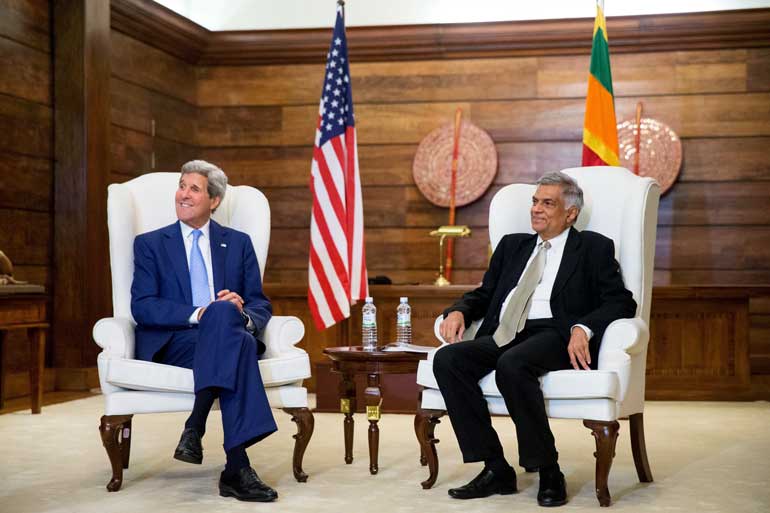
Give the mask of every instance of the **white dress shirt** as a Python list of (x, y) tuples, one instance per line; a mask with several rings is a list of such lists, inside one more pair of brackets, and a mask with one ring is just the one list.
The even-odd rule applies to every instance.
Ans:
[[(555, 280), (560, 266), (569, 232), (569, 227), (557, 236), (549, 240), (551, 247), (546, 250), (546, 261), (542, 277), (533, 294), (531, 305), (527, 319), (541, 319), (553, 317), (550, 305), (550, 300)], [(521, 275), (531, 264), (543, 239), (539, 235), (536, 244)], [(501, 318), (517, 287), (514, 287), (503, 302), (500, 312)], [(590, 340), (593, 335), (592, 330), (580, 323), (572, 327), (579, 326), (584, 330)]]
[[(213, 280), (213, 272), (211, 254), (211, 248), (209, 232), (210, 221), (208, 221), (199, 229), (202, 233), (198, 240), (198, 245), (201, 251), (205, 264), (210, 295), (209, 296), (210, 301), (215, 298), (215, 294)], [(194, 228), (180, 221), (180, 226), (185, 247), (185, 253), (189, 270), (190, 258), (194, 236), (193, 234)], [(189, 318), (189, 324), (197, 324), (199, 311), (205, 307), (198, 307)]]

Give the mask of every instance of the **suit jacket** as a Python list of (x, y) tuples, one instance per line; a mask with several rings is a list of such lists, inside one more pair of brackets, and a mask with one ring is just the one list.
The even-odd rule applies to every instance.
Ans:
[[(192, 296), (189, 272), (180, 225), (178, 221), (169, 226), (137, 236), (134, 242), (134, 274), (131, 292), (131, 311), (137, 323), (136, 334), (136, 358), (149, 361), (169, 340), (175, 331), (187, 329), (197, 329), (197, 325), (191, 325), (188, 320), (197, 307), (192, 305)], [(209, 229), (213, 278), (215, 293), (226, 288), (237, 293), (244, 299), (244, 312), (250, 317), (258, 332), (264, 329), (272, 314), (272, 309), (268, 299), (263, 293), (259, 265), (251, 240), (247, 234), (224, 227), (211, 220)], [(265, 345), (258, 339), (258, 354), (264, 353)]]
[[(636, 304), (631, 293), (624, 286), (618, 262), (614, 259), (614, 245), (612, 240), (598, 233), (570, 228), (561, 261), (551, 294), (550, 305), (554, 320), (566, 346), (569, 340), (571, 327), (577, 324), (583, 324), (592, 330), (594, 334), (589, 343), (593, 367), (598, 361), (598, 352), (603, 334), (607, 326), (616, 319), (635, 316)], [(499, 324), (500, 310), (503, 302), (520, 278), (537, 242), (537, 234), (509, 234), (504, 237), (497, 246), (481, 285), (476, 289), (463, 295), (460, 300), (444, 312), (444, 316), (453, 311), (462, 312), (467, 327), (474, 320), (484, 318), (475, 338), (494, 334)]]

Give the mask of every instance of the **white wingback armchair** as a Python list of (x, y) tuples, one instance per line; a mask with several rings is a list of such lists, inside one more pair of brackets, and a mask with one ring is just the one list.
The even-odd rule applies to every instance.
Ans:
[[(111, 463), (113, 475), (107, 486), (108, 491), (118, 491), (122, 484), (123, 469), (128, 468), (133, 414), (190, 411), (194, 401), (193, 370), (134, 359), (134, 322), (130, 308), (133, 273), (133, 242), (137, 235), (168, 225), (176, 220), (173, 198), (179, 179), (179, 173), (149, 173), (122, 184), (111, 184), (108, 189), (108, 222), (114, 317), (102, 319), (95, 324), (93, 331), (94, 341), (104, 349), (98, 356), (98, 369), (101, 387), (105, 400), (105, 415), (101, 418), (100, 433)], [(308, 479), (302, 468), (302, 459), (314, 427), (314, 418), (307, 406), (307, 390), (302, 385), (303, 380), (311, 375), (308, 353), (294, 346), (304, 337), (304, 325), (297, 317), (273, 316), (261, 335), (267, 349), (258, 364), (271, 407), (284, 409), (298, 425), (293, 456), (293, 472), (297, 481), (304, 482)], [(224, 199), (212, 218), (220, 224), (245, 232), (250, 236), (263, 274), (268, 250), (270, 231), (270, 212), (267, 199), (260, 191), (248, 186), (228, 186)]]
[[(597, 370), (564, 370), (546, 373), (540, 380), (549, 417), (580, 419), (591, 430), (596, 440), (596, 492), (601, 506), (609, 506), (610, 498), (607, 482), (619, 429), (618, 419), (628, 416), (633, 455), (640, 482), (652, 482), (652, 476), (647, 459), (643, 427), (645, 376), (657, 218), (660, 190), (655, 180), (636, 176), (624, 168), (613, 167), (566, 168), (565, 173), (575, 178), (583, 190), (585, 203), (576, 224), (577, 229), (599, 232), (613, 240), (625, 284), (638, 304), (636, 318), (616, 320), (606, 329), (600, 347)], [(429, 466), (430, 477), (422, 483), (423, 489), (432, 487), (438, 474), (438, 461), (435, 447), (434, 428), (447, 408), (432, 372), (432, 353), (427, 360), (420, 363), (417, 380), (421, 390), (420, 405), (415, 421), (415, 429), (421, 448), (421, 463)], [(513, 184), (500, 189), (490, 204), (489, 231), (492, 248), (496, 247), (504, 235), (511, 233), (533, 233), (529, 212), (535, 185)], [(496, 385), (494, 371), (479, 382), (492, 414), (507, 415), (507, 409)], [(463, 340), (473, 339), (480, 324), (477, 320), (464, 332)], [(438, 332), (441, 316), (435, 322), (435, 335), (445, 344)]]

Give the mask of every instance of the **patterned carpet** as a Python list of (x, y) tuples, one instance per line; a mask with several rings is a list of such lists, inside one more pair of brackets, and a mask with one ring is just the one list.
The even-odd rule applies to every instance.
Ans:
[[(543, 511), (536, 505), (537, 475), (519, 472), (519, 494), (464, 502), (448, 498), (446, 489), (466, 483), (481, 469), (478, 464), (463, 466), (448, 419), (436, 428), (441, 469), (435, 488), (425, 491), (418, 485), (428, 474), (419, 464), (411, 415), (385, 414), (380, 422), (380, 473), (374, 477), (368, 474), (367, 425), (363, 415), (356, 415), (354, 462), (350, 466), (343, 463), (342, 417), (336, 414), (316, 414), (316, 431), (306, 453), (304, 467), (310, 478), (306, 484), (294, 482), (291, 469), (294, 426), (284, 412), (275, 412), (280, 431), (249, 450), (249, 456), (260, 477), (279, 491), (279, 500), (272, 504), (251, 504), (218, 497), (216, 483), (224, 460), (219, 412), (212, 412), (204, 442), (204, 464), (197, 467), (171, 459), (186, 414), (135, 415), (131, 466), (125, 473), (122, 491), (109, 494), (104, 487), (111, 473), (98, 433), (103, 398), (99, 396), (45, 407), (41, 415), (31, 416), (28, 410), (0, 415), (0, 509), (1, 513), (46, 512), (78, 513), (163, 512), (207, 513), (263, 510), (293, 512), (348, 512), (387, 513), (464, 512), (471, 508), (486, 512)], [(648, 452), (655, 483), (638, 484), (631, 455), (627, 422), (623, 421), (610, 480), (614, 511), (663, 512), (770, 512), (770, 403), (650, 402), (645, 413)], [(563, 511), (597, 511), (599, 507), (593, 491), (594, 449), (591, 433), (577, 421), (551, 420), (571, 500)], [(510, 419), (494, 418), (510, 461), (516, 461), (516, 443)]]

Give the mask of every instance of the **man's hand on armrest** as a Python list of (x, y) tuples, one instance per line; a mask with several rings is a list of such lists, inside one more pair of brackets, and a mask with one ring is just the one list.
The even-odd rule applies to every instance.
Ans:
[(453, 343), (462, 340), (462, 337), (465, 330), (465, 322), (463, 314), (458, 311), (454, 311), (449, 313), (439, 326), (439, 333), (446, 342)]
[(587, 332), (581, 326), (577, 325), (572, 328), (569, 343), (567, 349), (570, 361), (575, 370), (580, 370), (582, 368), (586, 370), (590, 370), (591, 357), (589, 347), (589, 338)]

